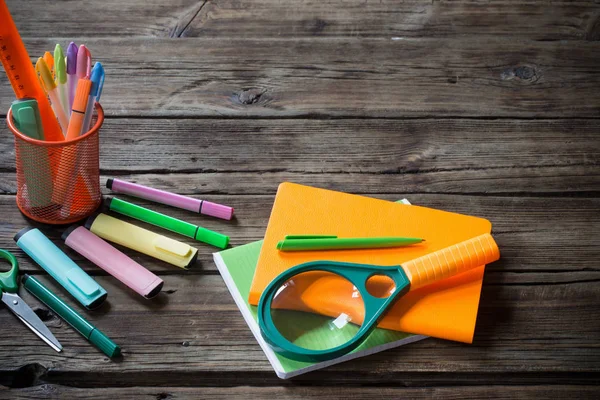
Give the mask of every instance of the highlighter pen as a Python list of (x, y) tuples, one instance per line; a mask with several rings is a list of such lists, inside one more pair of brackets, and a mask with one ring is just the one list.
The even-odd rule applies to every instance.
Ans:
[(70, 109), (68, 93), (68, 89), (65, 57), (62, 48), (60, 44), (56, 44), (54, 52), (54, 74), (59, 96), (60, 102), (62, 106), (64, 112), (67, 117), (71, 116), (70, 115)]
[(52, 109), (54, 112), (64, 135), (69, 124), (68, 118), (64, 111), (60, 102), (58, 91), (51, 73), (45, 61), (40, 57), (37, 61), (35, 67), (36, 70), (39, 74), (42, 85), (49, 97)]
[(190, 265), (196, 261), (198, 250), (186, 244), (155, 233), (137, 226), (101, 213), (95, 216), (89, 217), (85, 224), (86, 228), (96, 235), (104, 239), (121, 245), (182, 268), (187, 269)]
[(232, 207), (193, 198), (168, 192), (125, 181), (114, 178), (109, 178), (106, 183), (106, 187), (116, 192), (133, 196), (183, 209), (202, 214), (228, 220), (232, 218), (234, 210)]
[(78, 49), (77, 45), (73, 42), (71, 42), (67, 49), (66, 67), (68, 87), (69, 107), (69, 113), (72, 108), (75, 96), (75, 93), (78, 81), (77, 72), (77, 57)]
[(102, 80), (104, 75), (104, 71), (101, 63), (97, 62), (92, 69), (90, 78), (91, 86), (86, 109), (81, 134), (85, 134), (90, 128), (91, 119), (92, 119), (95, 100), (99, 89), (101, 80)]
[(43, 268), (77, 300), (84, 306), (89, 309), (97, 308), (107, 298), (107, 292), (94, 280), (76, 264), (38, 229), (28, 227), (21, 230), (13, 237), (18, 246)]
[(89, 79), (91, 70), (91, 54), (88, 48), (84, 45), (80, 45), (77, 54), (77, 58), (76, 73), (79, 80), (85, 78)]
[(80, 136), (82, 129), (83, 123), (91, 86), (91, 80), (84, 78), (78, 80), (77, 87), (70, 120), (68, 126), (67, 133), (64, 140), (71, 140)]
[(225, 235), (207, 229), (145, 208), (117, 198), (109, 197), (105, 199), (105, 206), (110, 210), (136, 219), (180, 234), (211, 245), (218, 247), (222, 249), (226, 248), (229, 242), (229, 237)]
[(38, 280), (32, 276), (25, 274), (22, 279), (21, 282), (26, 289), (50, 309), (54, 313), (58, 315), (95, 346), (110, 358), (120, 355), (121, 351), (120, 347), (116, 344), (106, 335), (91, 324), (72, 308), (64, 302)]
[(44, 60), (50, 72), (52, 77), (54, 78), (55, 73), (54, 72), (54, 58), (52, 54), (50, 52), (46, 51), (43, 56), (43, 60)]
[[(37, 147), (28, 145), (19, 147), (20, 156), (17, 162), (20, 161), (25, 183), (27, 190), (29, 202), (32, 208), (45, 208), (53, 205), (52, 200), (52, 192), (53, 188), (52, 173), (48, 152), (44, 151), (39, 152)], [(38, 140), (44, 140), (44, 132), (37, 102), (35, 99), (24, 99), (13, 102), (11, 106), (11, 112), (15, 125), (20, 132), (29, 137)]]
[(73, 225), (63, 233), (62, 238), (67, 246), (71, 248), (119, 280), (127, 286), (139, 294), (147, 298), (151, 298), (157, 295), (161, 290), (164, 284), (163, 280), (148, 270), (108, 243), (81, 226)]

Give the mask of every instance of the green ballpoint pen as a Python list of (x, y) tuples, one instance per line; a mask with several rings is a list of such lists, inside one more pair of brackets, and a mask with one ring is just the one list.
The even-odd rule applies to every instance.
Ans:
[(25, 274), (21, 282), (26, 289), (69, 324), (83, 336), (110, 358), (117, 356), (122, 353), (120, 347), (116, 344), (102, 332), (95, 327), (59, 298), (39, 281), (33, 277)]
[(420, 238), (396, 237), (376, 237), (354, 238), (340, 238), (330, 235), (287, 235), (284, 240), (278, 242), (277, 249), (281, 251), (298, 251), (331, 250), (385, 248), (405, 246), (421, 243), (425, 240)]

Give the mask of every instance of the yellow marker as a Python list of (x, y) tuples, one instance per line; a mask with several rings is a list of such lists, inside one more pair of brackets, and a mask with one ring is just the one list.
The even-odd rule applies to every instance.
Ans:
[(48, 66), (41, 56), (37, 61), (35, 67), (36, 72), (39, 74), (39, 78), (42, 86), (48, 95), (52, 109), (54, 112), (64, 135), (66, 134), (69, 123), (68, 119), (61, 104), (56, 84)]
[(187, 268), (197, 260), (197, 249), (186, 244), (155, 233), (123, 221), (101, 213), (95, 216), (90, 217), (86, 222), (85, 227), (98, 236), (104, 239), (121, 245), (148, 255), (182, 268)]

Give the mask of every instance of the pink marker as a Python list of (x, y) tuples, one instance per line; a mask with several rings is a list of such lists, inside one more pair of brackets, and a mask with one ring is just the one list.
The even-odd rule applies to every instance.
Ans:
[(187, 210), (227, 220), (231, 219), (235, 210), (231, 207), (172, 193), (117, 179), (109, 178), (105, 186), (115, 192), (133, 196)]
[(147, 298), (151, 298), (157, 295), (161, 290), (164, 284), (163, 280), (88, 230), (84, 227), (75, 225), (70, 227), (63, 233), (62, 237), (66, 245), (73, 249), (84, 257), (103, 269), (139, 294)]
[(85, 45), (81, 45), (77, 52), (77, 57), (76, 72), (78, 79), (82, 79), (87, 77), (89, 80), (91, 68), (91, 54)]

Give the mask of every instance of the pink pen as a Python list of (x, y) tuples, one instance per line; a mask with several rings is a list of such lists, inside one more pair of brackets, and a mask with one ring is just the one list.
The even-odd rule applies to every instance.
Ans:
[(68, 105), (69, 116), (71, 112), (78, 80), (77, 73), (77, 62), (78, 50), (77, 45), (72, 41), (67, 48), (66, 64), (67, 78), (68, 91), (69, 107)]
[(151, 298), (157, 295), (161, 290), (164, 284), (163, 280), (94, 234), (89, 231), (84, 227), (75, 225), (70, 227), (63, 233), (62, 237), (66, 245), (106, 271), (139, 294), (147, 298)]
[(80, 45), (77, 54), (77, 75), (78, 79), (87, 78), (89, 79), (90, 75), (91, 67), (91, 54), (85, 45)]
[(128, 182), (113, 178), (109, 178), (105, 186), (115, 192), (133, 196), (187, 210), (227, 220), (232, 219), (234, 208), (207, 201), (197, 199), (164, 191)]

